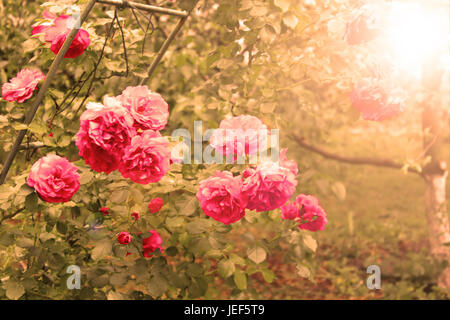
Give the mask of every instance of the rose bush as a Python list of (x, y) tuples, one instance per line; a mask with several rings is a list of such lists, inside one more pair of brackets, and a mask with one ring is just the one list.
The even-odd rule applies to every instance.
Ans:
[[(216, 28), (231, 27), (228, 34), (218, 34), (211, 40), (191, 35), (186, 31), (180, 35), (179, 45), (172, 44), (153, 76), (143, 85), (135, 85), (147, 75), (146, 70), (165, 39), (164, 33), (177, 24), (176, 19), (158, 20), (152, 40), (144, 41), (144, 33), (129, 10), (117, 11), (97, 4), (65, 58), (78, 56), (75, 60), (65, 59), (57, 77), (30, 127), (29, 152), (21, 152), (5, 184), (0, 187), (0, 206), (7, 216), (21, 211), (0, 226), (2, 233), (0, 244), (2, 249), (21, 251), (10, 261), (0, 259), (13, 276), (1, 283), (0, 296), (11, 298), (78, 298), (83, 299), (216, 298), (224, 292), (230, 297), (255, 297), (259, 273), (268, 284), (276, 277), (266, 257), (272, 253), (283, 252), (287, 263), (303, 268), (297, 277), (313, 278), (314, 242), (310, 230), (324, 228), (326, 215), (314, 206), (304, 212), (298, 222), (289, 221), (283, 205), (299, 192), (322, 193), (303, 180), (302, 175), (310, 160), (289, 145), (286, 122), (298, 123), (301, 128), (324, 125), (311, 120), (307, 110), (313, 102), (302, 100), (308, 93), (298, 97), (290, 89), (293, 84), (302, 83), (303, 71), (294, 72), (288, 67), (301, 53), (285, 47), (282, 52), (291, 55), (289, 61), (278, 64), (279, 55), (270, 55), (275, 33), (285, 40), (296, 34), (293, 18), (279, 8), (269, 16), (249, 12), (251, 8), (244, 3), (207, 4), (189, 18), (193, 34), (202, 34), (203, 28), (214, 35)], [(280, 154), (278, 163), (259, 158), (256, 164), (206, 164), (193, 161), (189, 164), (171, 160), (171, 131), (181, 128), (187, 128), (196, 142), (193, 122), (201, 119), (205, 130), (214, 128), (238, 130), (234, 138), (217, 135), (202, 144), (224, 155), (253, 155), (265, 148), (278, 151), (272, 141), (273, 136), (264, 134), (270, 129), (280, 129)], [(79, 169), (80, 188), (65, 202), (52, 204), (26, 183), (31, 164), (51, 152), (63, 156)], [(26, 19), (27, 32), (20, 41), (28, 41), (22, 54), (45, 71), (54, 57), (50, 51), (58, 52), (68, 30), (67, 5), (48, 3), (50, 9), (29, 36), (33, 18), (42, 16), (43, 8), (35, 7), (34, 16)], [(11, 123), (5, 131), (5, 141), (13, 138), (26, 108), (2, 101), (1, 112)], [(82, 269), (82, 290), (68, 290), (65, 286), (67, 265), (78, 264)], [(172, 8), (189, 10), (189, 1), (179, 1)], [(235, 12), (236, 16), (216, 15), (218, 9)], [(216, 289), (215, 282), (225, 283), (227, 290)], [(288, 104), (299, 112), (284, 114)], [(273, 8), (273, 2), (261, 2), (264, 9)], [(60, 181), (47, 183), (59, 191)], [(18, 71), (8, 66), (8, 76)], [(239, 25), (238, 20), (243, 20), (249, 31)], [(17, 233), (16, 223), (26, 227)], [(27, 273), (20, 266), (26, 263)], [(237, 41), (244, 40), (242, 49)]]

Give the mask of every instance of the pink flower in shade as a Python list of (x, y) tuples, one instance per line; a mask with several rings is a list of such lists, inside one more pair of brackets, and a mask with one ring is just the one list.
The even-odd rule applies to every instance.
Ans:
[(52, 154), (50, 154), (38, 160), (32, 167), (26, 183), (35, 189), (43, 201), (56, 203), (59, 202), (68, 202), (78, 190), (80, 186), (79, 180), (80, 176), (77, 171), (79, 169), (65, 158)]
[(97, 103), (88, 103), (87, 107), (80, 119), (80, 128), (76, 136), (76, 145), (79, 150), (79, 154), (92, 169), (99, 172), (104, 172), (108, 174), (118, 168), (125, 148), (130, 144), (132, 138), (136, 133), (133, 127), (133, 120), (127, 110), (121, 106), (119, 102), (115, 98), (105, 97), (104, 101), (104, 105)]
[(288, 160), (286, 154), (288, 149), (286, 148), (285, 148), (280, 151), (279, 161), (279, 165), (282, 167), (289, 169), (294, 175), (295, 176), (297, 176), (298, 172), (298, 167), (297, 163), (293, 160)]
[(320, 205), (318, 200), (315, 196), (302, 194), (299, 194), (293, 203), (287, 203), (281, 207), (282, 214), (281, 215), (282, 219), (297, 220), (299, 223), (299, 228), (302, 229), (313, 231), (323, 230), (328, 221), (326, 213)]
[(26, 100), (32, 97), (33, 93), (37, 86), (39, 82), (45, 78), (45, 75), (41, 71), (34, 69), (23, 69), (13, 78), (7, 83), (4, 83), (2, 87), (2, 96), (4, 100), (9, 101), (15, 101), (19, 103), (23, 103)]
[(241, 192), (242, 182), (242, 176), (233, 177), (232, 173), (227, 171), (216, 171), (215, 175), (199, 182), (199, 189), (196, 196), (200, 203), (202, 209), (206, 215), (225, 224), (233, 223), (239, 220), (244, 216), (247, 203), (247, 199), (245, 194)]
[(319, 206), (319, 200), (314, 196), (313, 195), (299, 194), (296, 198), (295, 202), (297, 203), (299, 208), (300, 208), (303, 206), (311, 207), (314, 206)]
[(150, 130), (145, 130), (140, 136), (136, 136), (131, 140), (131, 144), (125, 149), (119, 166), (119, 170), (123, 177), (128, 178), (137, 183), (146, 184), (159, 181), (170, 169), (170, 157), (171, 153), (169, 147), (169, 143), (167, 139), (161, 136), (159, 132)]
[(271, 162), (267, 162), (260, 166), (257, 166), (251, 175), (245, 179), (242, 189), (242, 192), (247, 195), (248, 201), (247, 209), (254, 210), (260, 212), (274, 210), (284, 204), (295, 191), (297, 184), (294, 174), (289, 169)]
[(122, 103), (124, 107), (128, 109), (134, 120), (135, 127), (138, 129), (146, 130), (148, 129), (158, 131), (164, 129), (167, 123), (169, 115), (168, 106), (166, 102), (161, 96), (160, 94), (150, 91), (147, 86), (138, 86), (132, 87), (130, 86), (125, 89), (120, 96), (117, 97)]
[[(69, 48), (64, 57), (67, 58), (75, 58), (83, 54), (86, 49), (90, 44), (89, 33), (83, 29), (79, 29), (77, 34), (71, 44)], [(64, 33), (59, 35), (52, 41), (50, 49), (55, 55), (59, 52), (65, 41), (67, 37), (68, 33)]]
[(117, 237), (119, 243), (122, 244), (126, 245), (132, 242), (132, 237), (130, 233), (128, 232), (122, 231), (124, 232), (120, 232)]
[(288, 203), (290, 202), (286, 203), (280, 207), (281, 211), (281, 218), (285, 220), (294, 220), (297, 218), (299, 218), (299, 209), (296, 203)]
[(367, 78), (357, 83), (354, 89), (350, 94), (350, 98), (354, 107), (360, 111), (364, 120), (381, 121), (394, 117), (404, 111), (406, 94), (400, 89), (392, 88), (384, 82), (375, 79)]
[(140, 216), (138, 212), (134, 212), (130, 215), (135, 219), (136, 222), (140, 217)]
[(315, 206), (310, 206), (304, 205), (301, 210), (300, 213), (299, 228), (311, 231), (325, 230), (323, 229), (328, 222), (327, 216), (324, 210), (319, 205)]
[(156, 197), (150, 201), (148, 205), (149, 211), (152, 214), (159, 212), (163, 206), (164, 202), (162, 198)]
[(163, 250), (161, 246), (162, 244), (162, 239), (158, 232), (154, 230), (152, 230), (148, 231), (152, 234), (151, 236), (143, 239), (143, 251), (144, 257), (149, 258), (150, 258), (154, 255), (152, 253), (157, 249), (159, 248), (162, 253), (164, 251)]
[(352, 16), (347, 23), (346, 29), (344, 37), (349, 45), (355, 45), (365, 43), (370, 41), (376, 38), (381, 32), (380, 28), (381, 24), (379, 14), (375, 8), (367, 6), (363, 6), (363, 7), (359, 9), (354, 11)]
[(99, 211), (105, 216), (109, 215), (109, 208), (107, 207), (101, 207)]
[[(56, 54), (58, 53), (71, 29), (74, 28), (77, 22), (74, 17), (67, 15), (61, 15), (57, 17), (49, 13), (44, 12), (43, 16), (50, 21), (34, 26), (31, 35), (44, 34), (44, 40), (51, 44), (51, 50)], [(65, 58), (75, 58), (81, 55), (90, 44), (89, 33), (83, 29), (79, 29), (77, 34), (74, 39), (65, 55)]]
[(210, 139), (211, 146), (223, 155), (253, 155), (267, 148), (267, 141), (268, 131), (266, 126), (259, 118), (249, 115), (241, 115), (236, 117), (232, 117), (221, 121), (218, 129), (216, 129)]
[[(48, 10), (47, 9), (42, 13), (43, 19), (47, 20), (46, 21), (37, 23), (38, 24), (33, 25), (32, 34), (33, 36), (37, 35), (42, 34), (46, 35), (46, 31), (49, 30), (50, 27), (55, 26), (55, 20), (57, 17), (57, 15), (52, 13)], [(65, 31), (66, 21), (62, 21), (63, 19), (58, 20), (59, 29), (65, 29), (62, 31)], [(60, 16), (63, 17), (70, 17), (68, 16)], [(50, 43), (53, 40), (49, 40)]]

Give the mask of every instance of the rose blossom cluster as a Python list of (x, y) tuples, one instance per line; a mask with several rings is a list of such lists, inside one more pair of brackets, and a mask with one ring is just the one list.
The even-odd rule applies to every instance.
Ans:
[[(150, 236), (142, 239), (142, 250), (143, 256), (147, 258), (151, 258), (156, 249), (159, 249), (163, 253), (162, 244), (162, 239), (160, 235), (157, 231), (153, 230), (149, 230)], [(122, 231), (117, 235), (117, 239), (119, 243), (125, 245), (129, 245), (133, 241), (133, 237), (130, 232)], [(127, 252), (126, 257), (132, 253)]]
[(35, 69), (22, 69), (14, 78), (10, 79), (8, 83), (4, 83), (2, 86), (2, 96), (4, 100), (9, 101), (15, 101), (19, 103), (22, 103), (32, 97), (33, 93), (40, 81), (44, 79), (45, 75), (39, 70)]
[[(47, 21), (40, 23), (34, 26), (32, 30), (32, 35), (35, 36), (42, 34), (44, 35), (44, 41), (51, 45), (50, 49), (54, 54), (58, 53), (71, 30), (76, 27), (77, 22), (75, 18), (69, 15), (62, 15), (58, 16), (46, 10), (43, 14), (43, 18)], [(80, 28), (64, 57), (67, 58), (75, 58), (83, 54), (86, 49), (90, 44), (89, 33), (85, 30)]]
[[(278, 163), (268, 161), (264, 162), (253, 168), (246, 168), (241, 175), (235, 176), (230, 172), (226, 171), (217, 171), (213, 176), (201, 181), (196, 196), (200, 203), (202, 209), (206, 215), (225, 224), (230, 224), (238, 221), (244, 217), (246, 209), (253, 210), (260, 212), (273, 210), (279, 208), (286, 203), (296, 190), (297, 182), (296, 177), (298, 173), (298, 167), (296, 162), (292, 160), (288, 160), (286, 154), (288, 149), (281, 149)], [(231, 124), (236, 124), (231, 129), (239, 130), (242, 120), (251, 120), (244, 115), (225, 120), (227, 125), (220, 124), (221, 128), (227, 127)], [(229, 150), (229, 141), (225, 139), (221, 140), (213, 138), (216, 150)], [(251, 148), (243, 148), (246, 155), (250, 153)], [(260, 125), (261, 121), (254, 121), (259, 127), (268, 128)]]
[(117, 170), (125, 177), (137, 183), (146, 184), (159, 181), (170, 169), (170, 156), (169, 141), (158, 132), (166, 126), (169, 114), (168, 105), (160, 95), (151, 91), (145, 86), (127, 87), (118, 97), (104, 97), (103, 104), (97, 103), (88, 103), (84, 112), (80, 118), (80, 128), (76, 136), (76, 144), (79, 150), (79, 154), (93, 170), (108, 173)]
[(79, 180), (80, 176), (77, 171), (79, 169), (67, 159), (54, 154), (49, 154), (33, 164), (26, 182), (30, 187), (34, 188), (43, 201), (55, 203), (69, 201), (78, 190), (80, 186)]
[[(56, 55), (60, 50), (63, 44), (71, 30), (76, 27), (77, 22), (75, 18), (69, 15), (62, 15), (58, 16), (45, 9), (43, 16), (44, 21), (34, 25), (32, 31), (33, 36), (43, 35), (43, 40), (51, 45), (50, 48)], [(44, 79), (45, 75), (39, 70), (35, 69), (30, 69), (24, 68), (15, 77), (9, 80), (9, 82), (2, 85), (2, 98), (7, 101), (22, 103), (32, 97), (33, 93), (40, 81)], [(90, 44), (89, 33), (83, 29), (79, 29), (76, 35), (64, 57), (67, 58), (75, 58), (83, 54)]]
[[(162, 239), (159, 233), (154, 230), (150, 230), (151, 236), (142, 239), (142, 250), (143, 256), (147, 258), (151, 258), (155, 250), (159, 249), (161, 253), (163, 252), (162, 245)], [(152, 215), (160, 211), (164, 204), (163, 198), (156, 197), (151, 200), (148, 205), (149, 211)], [(133, 237), (130, 232), (126, 231), (121, 231), (117, 236), (117, 240), (120, 244), (127, 245), (133, 241)], [(140, 216), (138, 212), (132, 212), (131, 217), (135, 222), (139, 220)], [(131, 255), (131, 253), (127, 251), (126, 256)], [(137, 235), (141, 235), (140, 231)]]
[(299, 224), (299, 228), (302, 229), (312, 231), (324, 230), (324, 228), (328, 221), (326, 213), (320, 205), (318, 199), (311, 195), (299, 194), (293, 202), (284, 204), (281, 208), (281, 215), (282, 219), (289, 220), (296, 220)]

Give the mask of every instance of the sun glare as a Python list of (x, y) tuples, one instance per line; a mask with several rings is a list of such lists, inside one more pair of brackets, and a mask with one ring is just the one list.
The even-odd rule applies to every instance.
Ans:
[(420, 69), (423, 62), (430, 59), (437, 59), (441, 61), (442, 57), (448, 55), (450, 50), (449, 43), (449, 9), (448, 5), (430, 6), (428, 0), (421, 3), (393, 2), (391, 9), (388, 15), (387, 41), (389, 46), (393, 52), (394, 63), (401, 69), (406, 69), (414, 73), (420, 73)]

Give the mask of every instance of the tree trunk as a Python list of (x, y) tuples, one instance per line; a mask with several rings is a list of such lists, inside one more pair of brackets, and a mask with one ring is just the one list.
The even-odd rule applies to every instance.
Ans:
[[(430, 157), (431, 161), (423, 168), (423, 173), (426, 183), (426, 208), (428, 224), (430, 252), (437, 261), (450, 263), (450, 231), (449, 220), (446, 201), (446, 183), (448, 175), (448, 170), (446, 148), (449, 148), (445, 144), (442, 127), (448, 122), (449, 111), (444, 109), (441, 95), (446, 94), (440, 91), (443, 75), (443, 70), (439, 68), (439, 54), (437, 54), (424, 63), (422, 67), (422, 81), (425, 99), (423, 103), (422, 125), (424, 137), (424, 148), (426, 156)], [(438, 286), (445, 288), (450, 289), (450, 265), (448, 265), (438, 279)]]
[[(426, 208), (429, 232), (429, 236), (430, 252), (437, 260), (441, 262), (445, 261), (450, 262), (450, 228), (446, 202), (446, 180), (448, 175), (448, 171), (446, 171), (442, 174), (425, 175), (426, 185)], [(443, 272), (438, 280), (438, 285), (441, 287), (450, 289), (450, 265)]]

